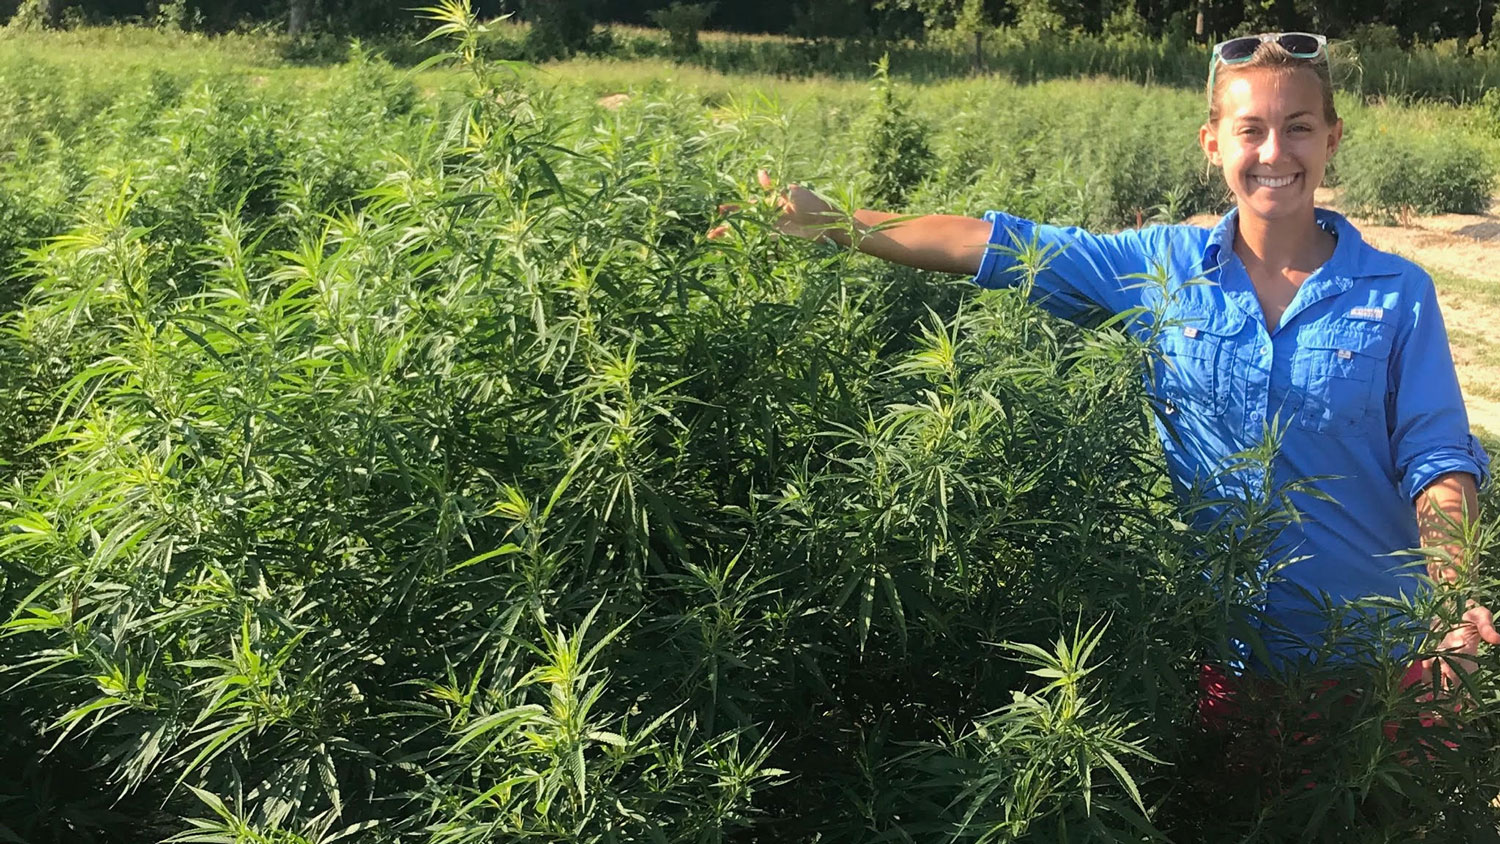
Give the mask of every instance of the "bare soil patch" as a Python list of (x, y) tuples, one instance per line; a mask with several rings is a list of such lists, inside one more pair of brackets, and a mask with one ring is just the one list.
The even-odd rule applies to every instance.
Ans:
[(1409, 226), (1378, 225), (1371, 221), (1356, 220), (1365, 239), (1378, 248), (1404, 255), (1430, 270), (1436, 269), (1477, 280), (1500, 283), (1500, 205), (1496, 205), (1485, 215), (1450, 214), (1413, 218)]

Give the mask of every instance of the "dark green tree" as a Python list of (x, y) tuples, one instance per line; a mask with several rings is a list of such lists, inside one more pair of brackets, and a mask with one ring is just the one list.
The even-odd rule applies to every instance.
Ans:
[[(819, 39), (864, 37), (872, 33), (884, 37), (912, 37), (928, 30), (963, 28), (962, 21), (978, 18), (989, 24), (1022, 25), (1027, 31), (1103, 31), (1111, 16), (1119, 16), (1110, 29), (1117, 33), (1128, 16), (1133, 31), (1135, 16), (1123, 15), (1120, 0), (973, 0), (965, 17), (966, 0), (759, 0), (753, 3), (720, 3), (711, 24), (726, 30), (800, 35)], [(1422, 3), (1383, 0), (1134, 0), (1134, 8), (1152, 36), (1169, 31), (1208, 41), (1237, 32), (1301, 28), (1343, 38), (1370, 24), (1394, 27), (1405, 44), (1458, 38), (1464, 51), (1497, 41), (1493, 25), (1500, 8), (1498, 0), (1434, 0)], [(92, 23), (186, 21), (213, 33), (244, 25), (269, 24), (292, 34), (327, 32), (343, 35), (400, 35), (420, 26), (409, 0), (0, 0), (0, 22), (34, 27), (57, 26), (75, 18)], [(512, 13), (535, 26), (529, 52), (539, 58), (567, 55), (585, 48), (598, 21), (651, 25), (655, 14), (669, 10), (674, 0), (473, 0), (473, 10), (481, 19)]]
[(716, 3), (683, 3), (674, 1), (669, 7), (652, 11), (650, 18), (655, 25), (667, 31), (673, 52), (679, 56), (696, 54), (700, 49), (699, 33), (715, 9)]
[(814, 0), (796, 8), (793, 14), (789, 34), (813, 40), (851, 38), (862, 35), (867, 30), (861, 0)]
[(25, 29), (59, 28), (62, 24), (63, 12), (66, 6), (65, 0), (23, 0), (15, 11), (11, 23)]
[(289, 35), (295, 36), (300, 34), (306, 29), (311, 12), (312, 0), (290, 0), (289, 7), (287, 31)]
[(585, 48), (593, 31), (597, 13), (596, 0), (524, 0), (521, 7), (523, 16), (532, 25), (526, 41), (528, 53), (536, 59), (549, 59), (569, 56)]
[[(876, 0), (874, 7), (877, 11), (892, 12), (910, 12), (920, 16), (926, 29), (945, 29), (954, 26), (963, 10), (964, 0)], [(817, 5), (820, 0), (809, 0), (811, 5)]]

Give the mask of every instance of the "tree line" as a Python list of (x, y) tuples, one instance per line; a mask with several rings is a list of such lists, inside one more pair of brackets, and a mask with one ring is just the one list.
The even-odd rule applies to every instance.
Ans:
[[(1024, 21), (1047, 20), (1051, 28), (1093, 33), (1109, 32), (1112, 20), (1129, 17), (1149, 36), (1184, 34), (1205, 41), (1231, 33), (1268, 30), (1312, 30), (1338, 37), (1358, 36), (1374, 27), (1405, 45), (1455, 39), (1464, 47), (1494, 42), (1500, 0), (1377, 0), (1101, 0), (772, 0), (683, 3), (679, 0), (472, 0), (477, 13), (485, 17), (508, 15), (558, 30), (564, 40), (604, 23), (660, 25), (674, 14), (710, 29), (826, 38), (894, 39), (919, 38), (930, 31), (1013, 25)], [(295, 35), (312, 32), (397, 36), (418, 31), (422, 25), (412, 7), (426, 5), (422, 0), (0, 0), (0, 20), (16, 25), (55, 27), (79, 23), (135, 22), (212, 32), (256, 26)]]

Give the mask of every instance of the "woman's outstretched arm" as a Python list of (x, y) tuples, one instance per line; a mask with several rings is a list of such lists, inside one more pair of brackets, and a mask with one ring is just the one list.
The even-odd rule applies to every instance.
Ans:
[[(920, 269), (973, 276), (977, 273), (986, 250), (992, 224), (982, 219), (951, 215), (925, 215), (912, 217), (873, 210), (860, 210), (854, 213), (852, 221), (845, 218), (820, 197), (803, 187), (793, 184), (774, 195), (781, 214), (777, 226), (783, 233), (809, 239), (826, 237), (843, 246), (855, 246), (859, 251), (887, 261)], [(767, 172), (762, 171), (757, 175), (761, 186), (769, 192), (776, 189)], [(710, 238), (721, 237), (729, 231), (728, 225), (718, 225), (708, 233)], [(721, 213), (738, 210), (738, 205), (721, 206)]]

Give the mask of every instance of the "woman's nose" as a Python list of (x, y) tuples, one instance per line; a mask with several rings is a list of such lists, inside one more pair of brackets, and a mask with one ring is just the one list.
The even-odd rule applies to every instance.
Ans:
[(1259, 149), (1261, 163), (1269, 163), (1275, 161), (1280, 156), (1280, 146), (1279, 133), (1272, 131), (1267, 133), (1265, 138)]

